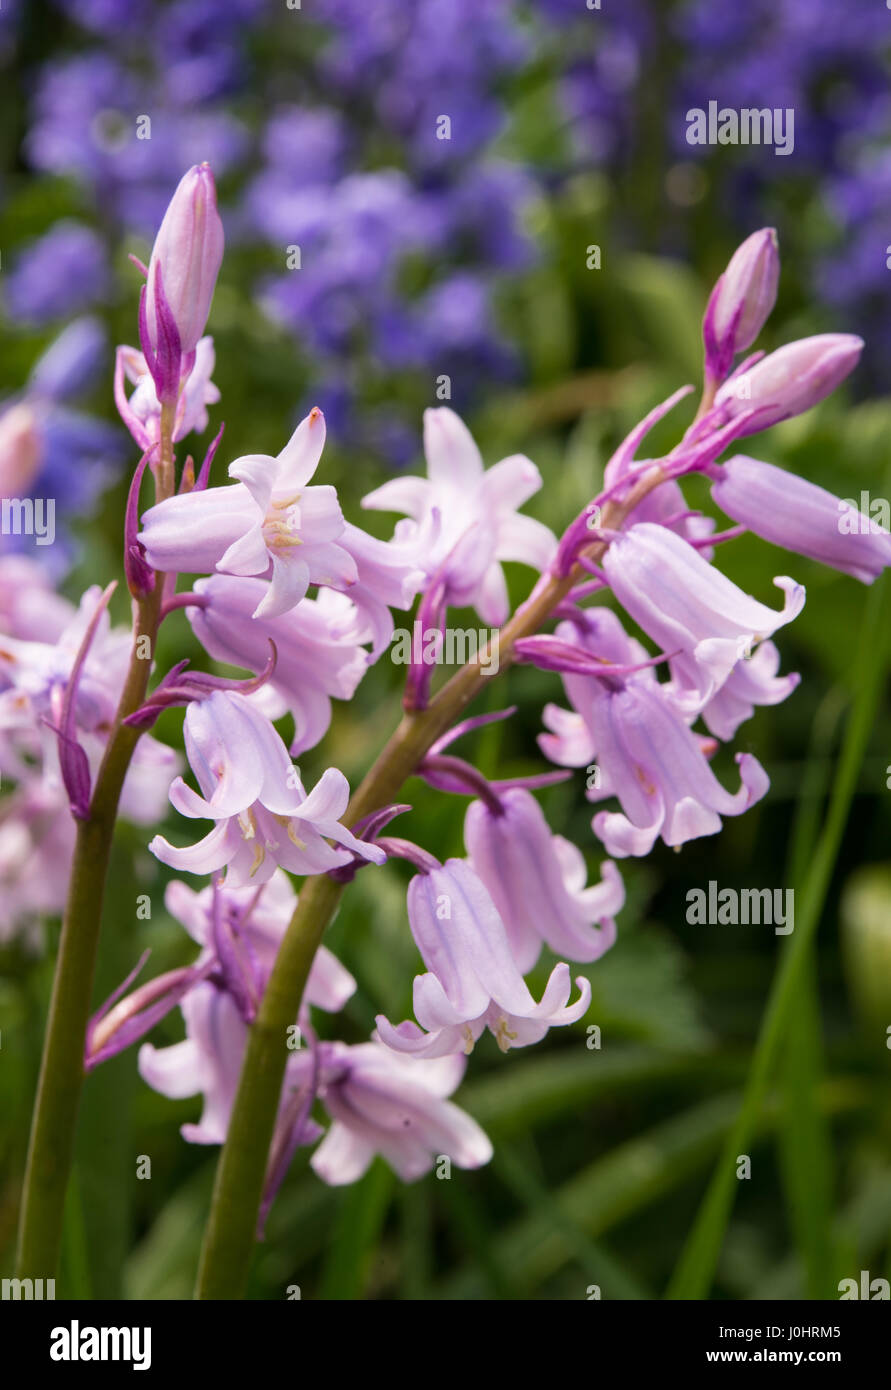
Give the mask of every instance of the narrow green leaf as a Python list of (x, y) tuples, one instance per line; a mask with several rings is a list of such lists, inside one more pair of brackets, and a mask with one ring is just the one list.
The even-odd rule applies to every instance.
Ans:
[(874, 717), (887, 661), (888, 632), (883, 602), (886, 594), (886, 576), (875, 582), (868, 599), (861, 634), (857, 666), (852, 683), (855, 693), (826, 821), (802, 883), (796, 885), (796, 926), (793, 935), (787, 937), (758, 1038), (740, 1110), (666, 1294), (673, 1299), (705, 1298), (715, 1273), (735, 1191), (734, 1155), (746, 1151), (777, 1062), (789, 1015), (826, 898)]

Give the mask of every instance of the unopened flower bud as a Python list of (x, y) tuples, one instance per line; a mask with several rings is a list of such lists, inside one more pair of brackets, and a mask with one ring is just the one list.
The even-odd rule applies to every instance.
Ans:
[(146, 304), (146, 323), (151, 355), (157, 355), (163, 328), (159, 323), (158, 304), (158, 283), (159, 270), (163, 296), (178, 334), (181, 352), (185, 356), (195, 349), (204, 331), (222, 258), (224, 239), (222, 223), (217, 210), (215, 182), (207, 163), (191, 167), (181, 180), (166, 211), (155, 241), (148, 269)]
[(723, 407), (727, 418), (732, 419), (747, 411), (759, 411), (746, 433), (764, 429), (780, 421), (802, 413), (827, 396), (857, 365), (864, 343), (858, 336), (847, 334), (822, 334), (794, 341), (763, 358), (748, 370), (728, 379), (715, 396), (715, 407)]
[(724, 273), (717, 282), (710, 298), (703, 324), (703, 334), (706, 352), (706, 375), (713, 381), (721, 381), (727, 374), (736, 355), (751, 345), (759, 334), (775, 303), (779, 274), (779, 259), (775, 229), (766, 228), (752, 234), (737, 248)]

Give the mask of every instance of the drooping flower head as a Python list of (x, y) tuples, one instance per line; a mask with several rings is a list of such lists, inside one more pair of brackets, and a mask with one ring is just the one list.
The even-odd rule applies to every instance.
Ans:
[[(710, 768), (702, 739), (688, 727), (689, 716), (680, 711), (669, 684), (660, 684), (650, 668), (625, 676), (566, 673), (562, 681), (575, 714), (547, 705), (543, 716), (550, 732), (540, 737), (541, 748), (552, 761), (565, 766), (596, 766), (600, 781), (587, 791), (588, 799), (598, 801), (617, 796), (623, 812), (598, 812), (592, 826), (610, 854), (616, 857), (647, 855), (658, 837), (671, 847), (721, 830), (721, 816), (740, 814), (764, 795), (769, 785), (764, 769), (750, 753), (736, 756), (743, 782), (736, 794), (726, 791)], [(595, 656), (612, 658), (621, 648), (632, 661), (642, 649), (624, 634), (615, 615), (604, 609), (586, 610), (590, 626), (580, 635), (575, 624), (561, 624), (556, 635), (587, 648)]]
[(376, 1020), (382, 1042), (400, 1052), (423, 1057), (442, 1057), (459, 1050), (469, 1052), (486, 1027), (492, 1032), (502, 1050), (529, 1045), (543, 1038), (550, 1027), (573, 1023), (585, 1013), (590, 1003), (590, 985), (583, 976), (576, 980), (580, 998), (570, 1006), (571, 980), (567, 964), (555, 965), (539, 1004), (531, 995), (512, 952), (506, 928), (488, 891), (469, 863), (452, 859), (413, 877), (408, 889), (408, 911), (412, 933), (428, 972), (414, 980), (414, 1012), (420, 1026), (408, 1020), (395, 1027), (381, 1015)]
[(466, 814), (464, 832), (470, 864), (490, 894), (505, 927), (513, 955), (522, 975), (534, 967), (544, 943), (567, 960), (590, 962), (599, 958), (616, 940), (615, 916), (624, 904), (624, 888), (617, 869), (610, 861), (604, 862), (602, 882), (586, 888), (587, 872), (582, 852), (564, 837), (552, 834), (536, 799), (524, 788), (511, 788), (494, 798), (501, 810), (481, 800), (472, 801)]
[[(384, 862), (384, 851), (359, 840), (338, 821), (348, 805), (349, 788), (344, 775), (335, 768), (328, 769), (308, 796), (283, 742), (269, 720), (244, 697), (231, 691), (215, 691), (206, 699), (189, 704), (184, 721), (185, 744), (190, 764), (201, 789), (201, 796), (178, 777), (170, 788), (170, 801), (185, 817), (215, 820), (215, 826), (203, 840), (188, 848), (177, 849), (159, 835), (148, 846), (159, 859), (177, 869), (204, 875), (225, 868), (228, 887), (266, 883), (278, 865), (298, 875), (322, 873), (350, 861), (352, 853), (376, 863)], [(333, 849), (326, 840), (332, 839), (343, 848)]]
[(851, 575), (865, 583), (871, 583), (891, 562), (891, 534), (871, 517), (866, 516), (844, 499), (840, 499), (809, 481), (776, 466), (738, 454), (712, 470), (712, 497), (727, 515), (767, 541)]
[(645, 521), (626, 531), (609, 546), (602, 565), (614, 595), (633, 619), (669, 656), (674, 681), (690, 690), (703, 703), (720, 688), (738, 662), (760, 642), (797, 616), (805, 602), (804, 588), (783, 575), (773, 581), (785, 594), (784, 608), (778, 613), (744, 593), (714, 565), (705, 560), (694, 547), (666, 528)]

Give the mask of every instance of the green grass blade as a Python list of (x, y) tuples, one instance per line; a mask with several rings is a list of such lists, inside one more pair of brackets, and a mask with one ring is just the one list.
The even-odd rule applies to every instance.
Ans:
[[(836, 1252), (831, 1229), (833, 1189), (832, 1143), (830, 1133), (817, 1099), (822, 1071), (822, 1038), (815, 942), (811, 940), (791, 1007), (782, 1066), (783, 1105), (778, 1130), (780, 1166), (787, 1210), (802, 1264), (806, 1296), (812, 1299), (834, 1297), (837, 1289)], [(801, 785), (792, 830), (785, 877), (786, 884), (800, 883), (806, 874), (811, 848), (818, 838), (821, 816), (831, 780), (832, 754), (836, 733), (847, 702), (844, 692), (835, 687), (822, 702), (814, 722), (807, 764)]]
[(606, 1297), (627, 1300), (645, 1300), (652, 1296), (646, 1289), (605, 1246), (591, 1239), (582, 1228), (568, 1220), (559, 1202), (535, 1176), (532, 1165), (510, 1146), (503, 1146), (496, 1150), (493, 1166), (497, 1174), (524, 1205), (530, 1218), (539, 1219), (560, 1231), (572, 1256), (588, 1282), (599, 1285)]
[(825, 824), (801, 887), (796, 886), (796, 927), (786, 942), (761, 1027), (739, 1113), (726, 1142), (712, 1180), (666, 1294), (671, 1299), (700, 1299), (706, 1297), (715, 1273), (735, 1194), (735, 1160), (738, 1153), (746, 1152), (777, 1060), (781, 1043), (829, 887), (876, 710), (887, 658), (887, 622), (883, 607), (887, 583), (885, 575), (875, 583), (867, 602), (853, 684), (855, 693)]
[(360, 1300), (364, 1295), (383, 1226), (395, 1187), (395, 1176), (381, 1159), (377, 1159), (362, 1179), (346, 1191), (335, 1223), (332, 1242), (325, 1263), (318, 1297), (330, 1300)]

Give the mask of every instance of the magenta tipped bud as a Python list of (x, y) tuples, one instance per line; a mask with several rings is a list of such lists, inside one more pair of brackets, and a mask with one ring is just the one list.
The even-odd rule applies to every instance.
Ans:
[(864, 345), (861, 338), (849, 334), (822, 334), (794, 341), (758, 361), (751, 368), (728, 379), (715, 396), (715, 407), (723, 407), (726, 418), (733, 419), (747, 412), (757, 412), (745, 434), (764, 429), (780, 421), (804, 412), (830, 394), (850, 373), (857, 364)]
[(217, 208), (215, 182), (207, 163), (191, 167), (181, 180), (166, 211), (155, 241), (148, 268), (145, 312), (146, 330), (150, 351), (145, 356), (157, 356), (167, 332), (159, 296), (165, 302), (179, 339), (179, 347), (184, 357), (194, 351), (204, 331), (223, 254), (224, 232)]
[(738, 247), (712, 292), (703, 323), (703, 335), (706, 353), (706, 377), (719, 383), (726, 376), (736, 355), (750, 346), (758, 336), (775, 303), (779, 276), (779, 258), (776, 231), (772, 228), (766, 228), (752, 234)]

